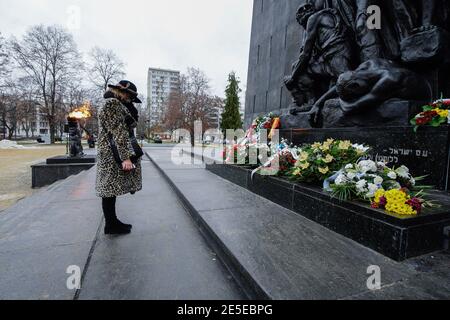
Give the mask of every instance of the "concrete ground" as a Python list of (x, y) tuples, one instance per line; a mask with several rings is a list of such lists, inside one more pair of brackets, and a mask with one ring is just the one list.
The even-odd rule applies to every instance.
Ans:
[[(121, 219), (134, 225), (132, 234), (124, 236), (105, 236), (102, 231), (103, 225), (100, 200), (94, 196), (95, 168), (40, 191), (4, 211), (0, 217), (0, 299), (188, 299), (243, 299), (243, 294), (222, 264), (208, 246), (172, 190), (150, 162), (143, 161), (144, 190), (134, 196), (125, 196), (118, 199), (118, 214)], [(83, 276), (81, 290), (69, 290), (66, 283), (69, 276), (66, 272), (69, 266), (79, 266)]]

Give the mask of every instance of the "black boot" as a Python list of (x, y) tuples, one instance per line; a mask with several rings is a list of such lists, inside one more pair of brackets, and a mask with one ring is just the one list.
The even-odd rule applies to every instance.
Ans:
[(126, 224), (120, 221), (117, 217), (116, 215), (116, 223), (122, 226), (131, 230), (133, 226), (130, 224)]
[(131, 233), (131, 229), (120, 225), (115, 223), (110, 224), (106, 223), (105, 222), (105, 226), (104, 233), (107, 235), (123, 235)]
[(115, 202), (114, 203), (114, 207), (113, 211), (114, 213), (113, 217), (116, 223), (117, 224), (123, 227), (127, 228), (131, 230), (132, 229), (132, 225), (130, 224), (126, 224), (122, 222), (117, 218)]
[(116, 198), (103, 198), (102, 204), (105, 220), (105, 226), (104, 233), (110, 235), (116, 235), (129, 234), (131, 231), (131, 225), (127, 225), (122, 223), (117, 219), (115, 211), (115, 202)]

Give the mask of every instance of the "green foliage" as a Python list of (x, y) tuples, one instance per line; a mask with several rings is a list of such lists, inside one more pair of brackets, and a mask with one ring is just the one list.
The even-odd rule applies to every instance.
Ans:
[(332, 198), (336, 198), (340, 201), (348, 201), (355, 197), (356, 197), (357, 193), (356, 188), (354, 184), (345, 184), (341, 185), (333, 185), (332, 188)]
[(447, 118), (439, 117), (434, 117), (430, 123), (431, 126), (434, 127), (439, 127), (439, 126), (448, 122), (448, 120)]
[(233, 72), (229, 74), (228, 80), (228, 84), (225, 93), (225, 104), (224, 111), (222, 114), (221, 126), (222, 130), (233, 129), (233, 130), (242, 129), (243, 125), (240, 113), (240, 103), (239, 94), (242, 90), (238, 87), (240, 82), (236, 76), (237, 75)]
[(424, 107), (423, 105), (423, 110), (424, 112), (428, 111), (432, 111), (435, 107), (434, 107), (430, 105), (425, 105)]

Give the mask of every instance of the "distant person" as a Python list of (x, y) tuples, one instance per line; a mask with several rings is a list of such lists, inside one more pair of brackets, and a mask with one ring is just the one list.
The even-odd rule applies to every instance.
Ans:
[(102, 198), (102, 206), (105, 219), (105, 234), (127, 234), (131, 232), (132, 225), (123, 223), (116, 217), (116, 197), (130, 193), (134, 194), (142, 189), (142, 174), (141, 170), (140, 157), (136, 158), (137, 157), (134, 151), (135, 145), (131, 142), (136, 140), (134, 136), (134, 128), (136, 128), (138, 121), (138, 112), (133, 103), (142, 103), (138, 98), (136, 86), (130, 82), (125, 80), (116, 85), (108, 85), (109, 89), (105, 93), (104, 97), (106, 101), (99, 114), (98, 159), (96, 187), (96, 192), (97, 196)]
[(90, 134), (88, 137), (88, 143), (90, 149), (91, 147), (91, 149), (95, 148), (95, 139), (94, 135)]

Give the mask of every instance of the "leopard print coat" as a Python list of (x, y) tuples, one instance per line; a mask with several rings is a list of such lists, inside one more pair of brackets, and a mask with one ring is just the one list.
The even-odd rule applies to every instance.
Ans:
[[(99, 113), (99, 130), (97, 160), (96, 195), (103, 198), (108, 197), (115, 197), (130, 193), (139, 192), (142, 188), (142, 172), (140, 160), (136, 165), (136, 169), (130, 172), (126, 172), (121, 169), (114, 159), (107, 137), (107, 132), (111, 132), (116, 142), (120, 157), (123, 160), (129, 159), (133, 155), (133, 151), (129, 137), (129, 128), (125, 121), (125, 116), (130, 113), (127, 108), (117, 99), (113, 98), (108, 98)], [(137, 124), (133, 123), (130, 128), (135, 128)]]

